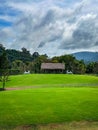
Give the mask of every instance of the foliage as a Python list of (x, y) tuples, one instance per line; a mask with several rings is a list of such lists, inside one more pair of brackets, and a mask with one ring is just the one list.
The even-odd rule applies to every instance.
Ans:
[(83, 61), (80, 61), (76, 60), (75, 59), (74, 64), (72, 67), (72, 72), (75, 74), (85, 74), (86, 68), (86, 67)]
[(47, 55), (41, 55), (37, 57), (33, 62), (33, 72), (36, 73), (41, 73), (41, 63), (45, 62), (49, 62), (48, 61), (47, 57), (48, 59)]
[(13, 49), (5, 49), (1, 43), (0, 46), (0, 54), (2, 54), (3, 50), (5, 50), (7, 54), (8, 58), (8, 59), (10, 62), (10, 74), (23, 74), (25, 70), (26, 71), (30, 71), (30, 73), (41, 73), (41, 63), (65, 63), (65, 69), (64, 73), (67, 73), (65, 72), (70, 71), (75, 74), (79, 74), (92, 73), (98, 73), (98, 67), (97, 62), (92, 62), (86, 65), (81, 59), (81, 61), (76, 59), (73, 55), (65, 55), (57, 56), (50, 58), (47, 56), (47, 54), (40, 55), (38, 52), (34, 52), (32, 55), (26, 48), (23, 47), (21, 50), (21, 51)]
[(16, 60), (20, 60), (24, 62), (28, 61), (32, 61), (33, 58), (32, 57), (29, 51), (25, 50), (19, 51), (12, 49), (7, 49), (6, 52), (8, 56), (9, 61), (12, 62)]
[(92, 62), (88, 64), (87, 64), (86, 68), (86, 72), (92, 74), (98, 74), (98, 62)]
[(0, 54), (0, 80), (2, 83), (2, 87), (4, 91), (5, 85), (6, 81), (7, 82), (9, 74), (9, 68), (8, 70), (9, 66), (9, 62), (7, 58), (6, 53), (4, 50), (1, 56)]
[(75, 74), (84, 74), (86, 70), (86, 69), (85, 65), (83, 61), (80, 61), (76, 60), (76, 58), (72, 55), (65, 55), (61, 56), (52, 58), (53, 61), (58, 62), (65, 63), (65, 72), (68, 71), (70, 71), (74, 73)]
[(98, 74), (98, 62), (95, 62), (94, 67), (94, 73), (97, 74)]

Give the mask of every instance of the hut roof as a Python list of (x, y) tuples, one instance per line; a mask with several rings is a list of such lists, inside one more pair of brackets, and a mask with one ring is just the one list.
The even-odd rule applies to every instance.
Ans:
[(65, 64), (63, 63), (42, 63), (41, 66), (42, 71), (44, 69), (49, 69), (47, 70), (51, 69), (49, 70), (58, 69), (64, 70), (65, 68)]

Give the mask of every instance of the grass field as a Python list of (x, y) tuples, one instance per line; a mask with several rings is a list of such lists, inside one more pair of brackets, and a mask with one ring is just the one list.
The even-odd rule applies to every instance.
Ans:
[(82, 86), (98, 86), (98, 78), (97, 76), (81, 75), (74, 75), (58, 74), (54, 75), (56, 74), (31, 74), (29, 75), (23, 75), (13, 76), (9, 77), (9, 81), (7, 82), (6, 87), (26, 87), (30, 86), (37, 87), (46, 87), (44, 86), (48, 87), (47, 86), (53, 87), (54, 86), (59, 87), (66, 86), (64, 87), (69, 86), (76, 86), (74, 87), (79, 86), (77, 87)]
[(98, 77), (94, 76), (78, 75), (49, 75), (38, 74), (34, 75), (26, 75), (14, 76), (10, 77), (10, 81), (7, 83), (7, 87), (22, 87), (22, 88), (26, 87), (26, 89), (10, 91), (4, 91), (0, 92), (0, 130), (4, 128), (7, 130), (9, 129), (10, 130), (16, 128), (17, 130), (21, 130), (25, 128), (27, 130), (31, 129), (38, 130), (36, 129), (43, 130), (97, 130), (98, 128)]

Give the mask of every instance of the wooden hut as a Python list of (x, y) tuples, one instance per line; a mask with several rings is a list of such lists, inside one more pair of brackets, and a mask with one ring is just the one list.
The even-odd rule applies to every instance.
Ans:
[(63, 63), (43, 63), (42, 62), (41, 67), (42, 72), (47, 73), (63, 73), (65, 69), (65, 64)]

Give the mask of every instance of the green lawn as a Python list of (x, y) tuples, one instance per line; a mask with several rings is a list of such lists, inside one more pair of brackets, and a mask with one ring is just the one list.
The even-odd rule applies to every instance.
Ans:
[[(94, 122), (98, 121), (98, 90), (97, 86), (98, 82), (98, 77), (94, 76), (72, 75), (40, 75), (36, 74), (38, 75), (26, 75), (14, 76), (10, 77), (10, 81), (7, 83), (7, 87), (14, 87), (21, 86), (19, 87), (28, 86), (35, 86), (35, 88), (21, 90), (7, 91), (1, 91), (0, 94), (0, 130), (4, 128), (7, 130), (9, 129), (10, 130), (16, 127), (21, 126), (27, 126), (31, 125), (32, 127), (36, 125), (42, 124), (61, 123), (79, 121), (85, 121)], [(69, 86), (65, 86), (69, 84), (73, 86), (74, 83), (74, 87), (69, 87)], [(76, 86), (75, 88), (75, 84), (79, 84), (81, 86)], [(64, 87), (63, 87), (59, 85), (64, 84)], [(90, 87), (84, 86), (88, 84)], [(36, 88), (37, 84), (38, 85), (40, 86)], [(45, 84), (45, 87), (41, 87), (44, 86)], [(79, 87), (82, 86), (83, 84), (83, 87)], [(96, 129), (97, 130), (98, 126)]]
[(11, 76), (9, 77), (9, 81), (7, 82), (6, 87), (17, 87), (32, 86), (45, 87), (53, 85), (52, 86), (52, 87), (56, 85), (56, 87), (59, 86), (57, 87), (66, 86), (64, 87), (69, 86), (98, 86), (98, 78), (97, 76), (81, 75), (74, 75), (58, 74), (54, 75), (56, 74), (31, 74), (29, 75), (25, 75)]
[(98, 121), (98, 89), (96, 88), (49, 88), (41, 88), (37, 89), (32, 89), (24, 90), (18, 91), (20, 90), (12, 91), (5, 91), (0, 93), (0, 126), (2, 127), (24, 125), (34, 124), (53, 123), (59, 123), (69, 121), (79, 121), (83, 120), (92, 121)]

